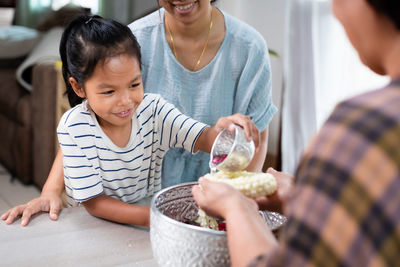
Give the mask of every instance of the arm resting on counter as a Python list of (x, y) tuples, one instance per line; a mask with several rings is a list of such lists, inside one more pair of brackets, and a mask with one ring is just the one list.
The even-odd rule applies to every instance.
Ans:
[(62, 201), (61, 196), (63, 192), (64, 188), (63, 171), (62, 154), (60, 150), (59, 150), (53, 164), (49, 175), (44, 186), (40, 197), (34, 199), (25, 204), (17, 206), (5, 212), (1, 217), (7, 224), (11, 224), (21, 215), (21, 225), (26, 226), (29, 222), (31, 216), (42, 211), (49, 212), (49, 217), (53, 220), (57, 220), (61, 209), (62, 209)]
[(139, 206), (131, 204), (126, 203), (103, 194), (82, 203), (85, 208), (91, 215), (111, 221), (125, 224), (129, 224), (145, 226), (149, 227), (150, 223), (150, 208), (147, 206)]

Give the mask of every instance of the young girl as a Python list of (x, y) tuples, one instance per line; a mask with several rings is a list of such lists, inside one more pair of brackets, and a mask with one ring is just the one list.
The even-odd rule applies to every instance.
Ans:
[(257, 129), (248, 117), (238, 114), (220, 119), (214, 127), (209, 127), (182, 114), (172, 105), (168, 103), (159, 95), (143, 93), (140, 47), (129, 28), (115, 21), (104, 19), (98, 16), (81, 16), (71, 22), (63, 34), (60, 47), (64, 78), (67, 88), (67, 95), (73, 108), (65, 113), (60, 121), (57, 131), (59, 141), (63, 156), (64, 179), (69, 205), (75, 205), (81, 202), (92, 215), (116, 222), (149, 226), (149, 207), (130, 205), (133, 203), (156, 192), (161, 189), (161, 167), (164, 154), (172, 147), (181, 147), (193, 153), (199, 150), (209, 152), (218, 131), (235, 123), (241, 125), (246, 131), (249, 137), (258, 135)]

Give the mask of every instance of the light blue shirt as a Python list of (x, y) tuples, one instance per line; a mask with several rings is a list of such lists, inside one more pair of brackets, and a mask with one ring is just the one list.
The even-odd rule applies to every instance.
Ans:
[[(220, 117), (228, 116), (236, 113), (240, 113), (250, 116), (260, 131), (264, 130), (272, 118), (277, 109), (272, 103), (271, 90), (271, 74), (268, 50), (265, 40), (257, 31), (248, 25), (223, 12), (225, 19), (226, 32), (225, 37), (214, 59), (205, 67), (195, 72), (188, 70), (176, 60), (165, 38), (164, 20), (164, 9), (159, 10), (128, 25), (141, 44), (143, 81), (145, 92), (161, 94), (167, 101), (175, 105), (182, 113), (207, 124), (214, 125)], [(164, 159), (162, 171), (162, 188), (184, 182), (195, 181), (201, 176), (209, 172), (209, 153), (200, 152), (194, 155), (182, 149), (175, 148), (168, 151)]]

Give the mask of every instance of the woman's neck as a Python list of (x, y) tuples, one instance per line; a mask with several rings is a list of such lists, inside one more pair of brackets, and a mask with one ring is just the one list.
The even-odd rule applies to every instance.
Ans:
[(392, 80), (400, 78), (400, 34), (397, 34), (397, 36), (393, 42), (391, 43), (390, 48), (386, 54), (385, 66), (386, 68), (387, 73), (390, 77)]
[(169, 27), (174, 36), (174, 38), (185, 39), (199, 40), (203, 40), (205, 35), (207, 35), (210, 25), (212, 6), (204, 12), (206, 14), (199, 14), (197, 19), (190, 22), (185, 22), (179, 21), (175, 19), (167, 12), (165, 12), (165, 17), (166, 23)]

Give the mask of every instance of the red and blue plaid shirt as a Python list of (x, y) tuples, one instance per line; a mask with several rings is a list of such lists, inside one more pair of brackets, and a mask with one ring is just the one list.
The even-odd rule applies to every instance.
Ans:
[(287, 206), (288, 221), (280, 234), (280, 246), (273, 252), (256, 259), (252, 266), (333, 266), (400, 266), (400, 79), (385, 88), (361, 95), (339, 104), (304, 154), (296, 174), (296, 184)]

